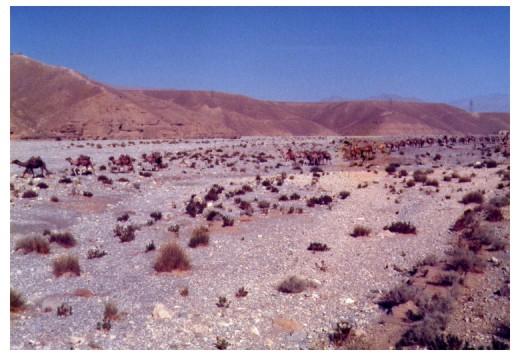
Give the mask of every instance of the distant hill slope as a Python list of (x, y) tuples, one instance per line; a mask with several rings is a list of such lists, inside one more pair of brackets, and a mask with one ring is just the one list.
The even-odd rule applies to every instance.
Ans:
[(451, 102), (449, 104), (462, 109), (466, 110), (470, 110), (474, 112), (495, 112), (510, 113), (510, 95), (506, 94), (491, 94), (489, 95), (477, 96), (475, 97), (462, 99)]
[(70, 69), (46, 65), (21, 55), (11, 55), (11, 92), (10, 119), (11, 139), (36, 138), (94, 139), (99, 138), (132, 139), (215, 137), (227, 137), (265, 135), (288, 136), (303, 135), (378, 135), (490, 133), (509, 129), (509, 115), (488, 113), (484, 115), (472, 113), (444, 104), (376, 101), (357, 101), (333, 103), (292, 103), (261, 101), (244, 96), (205, 91), (151, 90), (124, 90), (108, 87)]

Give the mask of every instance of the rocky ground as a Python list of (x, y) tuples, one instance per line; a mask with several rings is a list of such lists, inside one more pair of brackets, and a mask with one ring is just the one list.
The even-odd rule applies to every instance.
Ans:
[[(402, 153), (378, 154), (375, 159), (364, 163), (344, 160), (340, 149), (343, 137), (279, 138), (257, 137), (230, 140), (135, 141), (65, 141), (11, 142), (10, 159), (24, 160), (39, 154), (53, 174), (42, 178), (21, 177), (24, 169), (11, 164), (10, 257), (10, 286), (25, 299), (24, 307), (11, 312), (10, 349), (216, 349), (309, 349), (356, 348), (392, 349), (405, 331), (415, 325), (401, 316), (399, 306), (387, 315), (378, 302), (397, 286), (408, 283), (427, 291), (454, 295), (454, 309), (443, 332), (455, 335), (475, 347), (491, 345), (498, 325), (509, 324), (509, 205), (502, 208), (505, 221), (483, 223), (503, 245), (500, 249), (480, 249), (477, 254), (484, 264), (481, 272), (467, 272), (451, 287), (432, 284), (432, 274), (449, 260), (449, 253), (460, 242), (459, 233), (449, 229), (465, 211), (478, 205), (460, 203), (465, 194), (483, 189), (485, 201), (509, 195), (509, 160), (490, 143), (480, 150), (472, 144), (402, 149)], [(17, 241), (32, 234), (43, 235), (45, 230), (71, 233), (78, 243), (69, 248), (51, 242), (49, 254), (28, 253), (16, 248)], [(188, 255), (192, 268), (188, 271), (155, 272), (154, 265), (162, 246), (173, 239)], [(319, 167), (324, 171), (313, 174), (311, 165), (287, 163), (282, 155), (288, 150), (326, 150), (332, 154), (332, 162)], [(214, 184), (224, 188), (216, 201), (210, 201), (203, 214), (192, 217), (185, 212), (191, 197), (201, 202)], [(72, 176), (66, 157), (76, 158), (81, 154), (89, 155), (96, 166), (94, 175)], [(53, 272), (53, 259), (68, 254), (78, 257), (81, 275), (68, 273), (58, 277)], [(112, 173), (108, 158), (125, 153), (137, 159), (134, 173)], [(310, 285), (300, 293), (283, 293), (277, 289), (280, 283), (294, 274)], [(192, 248), (188, 246), (193, 229), (202, 225), (209, 227), (209, 245)], [(168, 167), (156, 171), (148, 164), (137, 165), (143, 153), (161, 152)], [(433, 254), (440, 262), (422, 278), (413, 272), (418, 263)], [(393, 233), (383, 228), (396, 221), (409, 222), (416, 227), (416, 234)], [(353, 327), (342, 343), (334, 344), (330, 337), (341, 320)], [(123, 243), (113, 232), (117, 225), (138, 227), (133, 240)], [(438, 183), (408, 185), (414, 171), (420, 169)], [(207, 221), (206, 215), (213, 210), (234, 221), (232, 226), (222, 227), (222, 220)], [(331, 203), (309, 207), (308, 199), (330, 195)], [(369, 236), (351, 237), (356, 224), (370, 229)], [(326, 251), (308, 251), (311, 242), (328, 246)], [(118, 312), (103, 324), (108, 306), (115, 306)], [(237, 198), (250, 203), (252, 210), (241, 210)], [(395, 174), (386, 172), (389, 163), (400, 164)], [(23, 198), (24, 191), (37, 191), (37, 198)], [(89, 251), (108, 253), (98, 258), (89, 258)], [(493, 160), (497, 167), (472, 165)], [(149, 214), (160, 211), (162, 217), (156, 221)], [(116, 220), (127, 212), (127, 222)], [(458, 177), (468, 177), (470, 182), (459, 182)], [(251, 191), (236, 193), (246, 185)], [(247, 296), (236, 296), (242, 287)], [(102, 175), (113, 182), (98, 180)], [(61, 306), (67, 312), (57, 314)]]

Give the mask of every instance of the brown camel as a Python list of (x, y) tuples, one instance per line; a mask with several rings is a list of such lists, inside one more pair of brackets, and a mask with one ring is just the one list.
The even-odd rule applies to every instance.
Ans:
[(142, 157), (144, 160), (152, 165), (154, 169), (159, 169), (164, 168), (164, 166), (162, 162), (162, 155), (158, 152), (154, 152), (150, 155), (148, 155), (144, 153), (143, 152)]
[(118, 168), (118, 172), (119, 172), (121, 167), (126, 166), (127, 168), (127, 172), (131, 172), (130, 171), (134, 172), (133, 161), (136, 161), (128, 155), (123, 155), (122, 153), (117, 160), (112, 156), (109, 157), (109, 161)]
[(11, 162), (13, 164), (26, 168), (22, 176), (23, 178), (27, 172), (31, 172), (33, 176), (33, 178), (35, 177), (34, 173), (34, 169), (40, 168), (41, 170), (41, 175), (45, 177), (45, 171), (47, 175), (52, 173), (47, 169), (45, 164), (42, 159), (38, 156), (36, 157), (34, 156), (25, 162), (22, 162), (16, 159)]
[(81, 166), (85, 166), (87, 171), (90, 166), (92, 169), (92, 173), (94, 173), (94, 168), (89, 156), (84, 155), (80, 155), (76, 160), (71, 159), (70, 157), (66, 158), (66, 162), (67, 160), (73, 167), (72, 171), (74, 175), (77, 175)]

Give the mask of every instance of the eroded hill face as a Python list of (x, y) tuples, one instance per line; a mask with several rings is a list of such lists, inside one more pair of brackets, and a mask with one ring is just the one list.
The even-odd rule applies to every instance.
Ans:
[(70, 69), (46, 65), (21, 55), (11, 55), (11, 116), (10, 121), (11, 139), (37, 138), (90, 139), (135, 139), (258, 136), (358, 135), (445, 134), (485, 134), (509, 129), (509, 115), (488, 113), (484, 115), (468, 112), (445, 104), (366, 101), (331, 103), (291, 103), (260, 101), (244, 96), (204, 91), (152, 90), (119, 90), (96, 82)]

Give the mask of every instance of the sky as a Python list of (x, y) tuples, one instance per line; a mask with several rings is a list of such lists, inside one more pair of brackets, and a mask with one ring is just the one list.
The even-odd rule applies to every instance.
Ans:
[(244, 95), (262, 100), (311, 102), (334, 96), (350, 99), (361, 99), (386, 93), (435, 102), (444, 102), (481, 95), (510, 92), (510, 11), (509, 7), (263, 7), (32, 7), (10, 6), (10, 52), (22, 54), (47, 64), (71, 68), (97, 81), (120, 88), (211, 90)]

